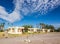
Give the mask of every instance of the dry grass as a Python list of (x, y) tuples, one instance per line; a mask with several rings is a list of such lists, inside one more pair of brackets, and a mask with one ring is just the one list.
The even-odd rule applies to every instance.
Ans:
[(0, 32), (0, 38), (11, 37), (16, 37), (25, 36), (30, 35), (28, 33), (20, 34), (10, 34), (6, 35), (4, 32)]
[(9, 37), (18, 37), (25, 36), (29, 36), (31, 34), (25, 33), (23, 34), (8, 34)]
[(4, 36), (4, 32), (0, 32), (0, 38), (3, 38)]
[[(45, 33), (39, 32), (41, 33), (30, 33), (18, 34), (8, 34), (7, 38), (8, 37), (19, 37), (24, 36), (28, 36), (32, 34), (47, 34)], [(0, 38), (2, 38), (6, 37), (4, 33), (5, 32), (0, 32)]]

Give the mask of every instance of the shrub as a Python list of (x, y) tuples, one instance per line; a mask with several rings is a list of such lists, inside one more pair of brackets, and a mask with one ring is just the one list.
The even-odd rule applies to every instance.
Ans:
[(4, 30), (0, 30), (0, 32), (4, 32)]

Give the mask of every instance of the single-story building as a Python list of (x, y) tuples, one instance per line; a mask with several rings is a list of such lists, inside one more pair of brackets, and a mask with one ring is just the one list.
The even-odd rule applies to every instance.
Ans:
[(24, 29), (24, 27), (9, 27), (8, 29), (8, 33), (11, 34), (22, 34)]
[(50, 32), (52, 30), (50, 29), (41, 29), (42, 32)]
[(28, 33), (39, 32), (44, 32), (42, 33), (47, 32), (51, 32), (51, 29), (46, 29), (34, 28), (28, 28)]
[(39, 32), (37, 31), (41, 29), (39, 28), (28, 28), (28, 33)]
[[(9, 27), (8, 29), (8, 33), (11, 34), (21, 34), (25, 31), (24, 28), (25, 27)], [(28, 33), (40, 32), (50, 32), (52, 30), (50, 29), (46, 29), (34, 28), (28, 28)]]

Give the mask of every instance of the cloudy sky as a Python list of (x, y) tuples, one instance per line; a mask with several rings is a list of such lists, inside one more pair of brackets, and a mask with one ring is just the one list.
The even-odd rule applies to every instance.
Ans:
[[(13, 24), (15, 26), (21, 26), (26, 24), (33, 25), (35, 28), (36, 26), (36, 24), (43, 23), (47, 24), (51, 24), (55, 26), (55, 27), (59, 27), (60, 25), (60, 1), (58, 0), (0, 0), (0, 23), (5, 22), (5, 27), (8, 27), (7, 23), (14, 23)], [(10, 25), (11, 25), (11, 24), (10, 24)]]

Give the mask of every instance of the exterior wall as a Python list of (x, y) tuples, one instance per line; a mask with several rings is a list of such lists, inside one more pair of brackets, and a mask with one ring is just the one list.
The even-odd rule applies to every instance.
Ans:
[(52, 29), (48, 29), (47, 32), (50, 32), (51, 30)]
[(34, 30), (31, 28), (32, 29), (28, 28), (28, 33), (33, 33)]
[(38, 32), (36, 31), (40, 28), (28, 28), (29, 32), (28, 30), (28, 33)]
[(45, 29), (42, 29), (42, 32), (45, 32)]
[(37, 32), (38, 29), (34, 28), (34, 32)]
[(28, 33), (33, 33), (33, 31), (28, 31)]
[[(8, 33), (11, 34), (22, 34), (22, 29), (25, 29), (22, 27), (10, 27)], [(13, 28), (14, 28), (14, 29), (13, 30)]]
[[(8, 33), (11, 34), (22, 34), (24, 29), (24, 27), (9, 27), (8, 29)], [(28, 33), (31, 33), (38, 32), (38, 30), (39, 30), (43, 32), (50, 32), (50, 29), (42, 29), (40, 30), (40, 28), (28, 28)]]
[(42, 32), (50, 32), (52, 30), (48, 29), (42, 29)]

